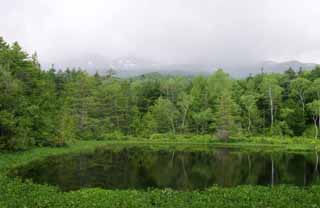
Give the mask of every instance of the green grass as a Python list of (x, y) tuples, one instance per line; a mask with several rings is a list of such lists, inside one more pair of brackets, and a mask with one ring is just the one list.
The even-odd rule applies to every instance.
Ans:
[(163, 190), (135, 191), (137, 190), (120, 190), (84, 189), (79, 191), (63, 193), (58, 191), (52, 187), (46, 186), (35, 185), (29, 182), (23, 184), (19, 181), (2, 179), (0, 182), (1, 203), (2, 207), (12, 208), (17, 207), (35, 208), (40, 207), (92, 208), (95, 207), (112, 207), (116, 208), (127, 207), (134, 207), (138, 208), (149, 207), (161, 207), (165, 208), (170, 207), (215, 207), (219, 208), (228, 207), (264, 207), (311, 207), (315, 208), (320, 207), (320, 187), (313, 187), (307, 190), (289, 186), (278, 186), (273, 188), (257, 186), (241, 186), (234, 188), (225, 188), (213, 187), (204, 191), (180, 192), (167, 189)]
[(213, 187), (203, 191), (192, 191), (188, 192), (169, 190), (171, 189), (142, 191), (132, 190), (105, 190), (97, 188), (68, 192), (61, 192), (56, 188), (51, 186), (34, 184), (30, 181), (22, 181), (17, 178), (6, 177), (7, 171), (18, 166), (23, 165), (31, 161), (42, 159), (48, 156), (91, 151), (98, 147), (103, 146), (114, 149), (121, 148), (125, 146), (147, 144), (156, 149), (182, 149), (186, 150), (190, 149), (202, 151), (211, 148), (211, 145), (218, 146), (239, 147), (247, 149), (249, 151), (272, 151), (276, 150), (283, 151), (313, 151), (319, 147), (319, 142), (312, 140), (302, 143), (304, 139), (284, 139), (280, 142), (273, 139), (265, 138), (253, 138), (251, 141), (234, 139), (228, 143), (222, 143), (212, 139), (197, 141), (185, 137), (167, 140), (143, 140), (133, 139), (125, 141), (83, 141), (73, 144), (68, 147), (56, 148), (36, 148), (28, 151), (11, 153), (9, 152), (0, 154), (0, 208), (5, 208), (24, 207), (28, 208), (47, 207), (75, 207), (79, 208), (104, 207), (193, 207), (261, 207), (265, 208), (270, 207), (320, 207), (320, 187), (315, 186), (304, 189), (292, 186), (277, 186), (273, 187), (251, 186), (241, 186), (233, 188), (229, 188)]
[(320, 150), (320, 141), (312, 138), (296, 137), (263, 137), (265, 136), (247, 137), (244, 136), (240, 137), (235, 137), (231, 139), (226, 143), (221, 141), (215, 137), (211, 135), (199, 135), (187, 134), (183, 135), (161, 134), (154, 134), (147, 138), (140, 138), (138, 139), (130, 136), (126, 136), (119, 134), (114, 133), (109, 135), (104, 139), (108, 140), (109, 139), (113, 141), (136, 143), (150, 143), (173, 144), (212, 144), (217, 146), (232, 147), (260, 147), (267, 148), (269, 147), (273, 149), (277, 148), (286, 151), (292, 150), (293, 151), (311, 151)]

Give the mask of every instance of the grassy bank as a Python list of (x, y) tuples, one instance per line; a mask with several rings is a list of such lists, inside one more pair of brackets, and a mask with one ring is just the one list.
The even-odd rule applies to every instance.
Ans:
[(173, 144), (211, 144), (216, 146), (231, 147), (253, 147), (253, 149), (257, 147), (269, 148), (276, 149), (274, 148), (280, 149), (284, 151), (288, 150), (297, 151), (311, 151), (320, 150), (320, 140), (312, 138), (296, 137), (270, 137), (266, 136), (246, 137), (245, 136), (232, 138), (227, 142), (223, 142), (215, 137), (211, 135), (199, 135), (187, 134), (183, 135), (161, 134), (154, 134), (147, 138), (137, 138), (129, 136), (125, 136), (121, 134), (113, 133), (106, 135), (105, 141), (111, 141), (137, 143), (150, 143)]
[(90, 189), (84, 189), (79, 191), (63, 193), (51, 187), (29, 183), (22, 183), (18, 181), (6, 179), (0, 179), (0, 207), (11, 208), (17, 207), (34, 208), (40, 207), (81, 208), (106, 207), (110, 208), (133, 207), (139, 208), (148, 207), (215, 207), (219, 208), (228, 207), (287, 207), (311, 207), (315, 208), (320, 207), (320, 187), (314, 187), (304, 190), (296, 187), (286, 186), (278, 186), (273, 188), (257, 186), (241, 186), (234, 188), (223, 188), (213, 187), (204, 191), (181, 192), (169, 190), (156, 190), (142, 191), (128, 190), (124, 191), (116, 190)]
[(34, 184), (29, 181), (22, 182), (21, 180), (7, 177), (6, 175), (7, 171), (13, 168), (27, 163), (33, 160), (41, 159), (48, 156), (91, 151), (98, 147), (105, 146), (111, 148), (116, 148), (120, 147), (147, 143), (155, 149), (169, 149), (173, 148), (186, 150), (192, 146), (192, 149), (209, 149), (213, 146), (225, 146), (238, 148), (239, 147), (248, 149), (248, 151), (266, 151), (270, 150), (289, 151), (302, 151), (304, 150), (313, 151), (319, 147), (318, 141), (311, 140), (306, 143), (301, 144), (298, 142), (304, 142), (297, 139), (283, 139), (282, 143), (276, 142), (272, 143), (272, 139), (266, 139), (259, 143), (260, 138), (255, 138), (250, 141), (239, 141), (235, 139), (226, 144), (212, 139), (204, 140), (199, 140), (182, 137), (184, 138), (166, 139), (140, 140), (136, 139), (113, 141), (84, 141), (75, 143), (67, 147), (57, 148), (38, 148), (23, 152), (5, 153), (0, 153), (0, 207), (8, 208), (21, 207), (75, 207), (79, 208), (84, 207), (172, 207), (283, 207), (320, 207), (320, 187), (316, 186), (305, 189), (292, 186), (277, 186), (273, 187), (251, 186), (241, 186), (234, 188), (229, 188), (213, 187), (203, 191), (196, 191), (186, 192), (170, 190), (171, 189), (142, 191), (132, 190), (106, 190), (95, 188), (69, 192), (61, 192), (56, 188), (51, 186)]

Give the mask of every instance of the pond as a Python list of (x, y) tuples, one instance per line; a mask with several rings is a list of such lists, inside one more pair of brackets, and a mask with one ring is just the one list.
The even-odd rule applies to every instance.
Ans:
[(178, 190), (186, 190), (203, 189), (215, 185), (226, 187), (231, 187), (244, 184), (261, 185), (291, 184), (301, 186), (307, 186), (320, 183), (318, 161), (318, 153), (253, 152), (236, 149), (207, 147), (203, 150), (183, 149), (157, 149), (147, 146), (134, 146), (114, 149), (110, 148), (99, 148), (94, 151), (82, 153), (48, 157), (43, 160), (35, 161), (13, 170), (10, 175), (18, 176), (24, 179), (32, 179), (35, 183), (55, 185), (64, 191), (76, 190), (81, 188), (90, 187), (99, 187), (109, 189), (137, 189), (160, 188), (170, 188)]

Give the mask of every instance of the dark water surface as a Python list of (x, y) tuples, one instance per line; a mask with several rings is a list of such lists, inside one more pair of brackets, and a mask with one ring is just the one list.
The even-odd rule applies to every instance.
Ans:
[(179, 190), (187, 190), (202, 189), (211, 186), (215, 184), (226, 187), (247, 184), (261, 185), (292, 184), (300, 186), (306, 186), (320, 183), (318, 161), (318, 153), (299, 153), (299, 154), (279, 152), (268, 153), (246, 152), (238, 149), (216, 148), (206, 149), (206, 151), (192, 150), (153, 150), (149, 147), (127, 147), (116, 151), (106, 148), (97, 149), (93, 152), (89, 153), (74, 154), (59, 156), (49, 157), (44, 160), (33, 162), (25, 166), (16, 169), (11, 173), (26, 179), (32, 179), (35, 183), (56, 185), (64, 191), (75, 190), (86, 187), (98, 187), (110, 189), (134, 189), (163, 188), (168, 187)]

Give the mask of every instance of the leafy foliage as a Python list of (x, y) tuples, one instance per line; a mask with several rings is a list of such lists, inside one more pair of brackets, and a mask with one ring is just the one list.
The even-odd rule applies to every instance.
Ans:
[(147, 138), (158, 133), (174, 135), (180, 134), (213, 135), (222, 135), (221, 132), (229, 137), (252, 136), (300, 136), (304, 135), (313, 138), (318, 138), (319, 118), (316, 107), (316, 103), (320, 98), (320, 86), (319, 67), (309, 71), (302, 71), (298, 73), (289, 68), (285, 73), (259, 74), (242, 79), (233, 79), (221, 69), (218, 70), (208, 77), (193, 77), (163, 76), (158, 74), (144, 75), (128, 79), (120, 79), (115, 76), (113, 71), (104, 75), (91, 75), (80, 69), (56, 70), (53, 65), (49, 70), (42, 70), (36, 53), (31, 56), (24, 52), (18, 43), (8, 44), (0, 37), (0, 149), (8, 149), (12, 150), (25, 149), (37, 146), (62, 146), (71, 143), (75, 140), (89, 140), (115, 138), (111, 135), (135, 136)]

